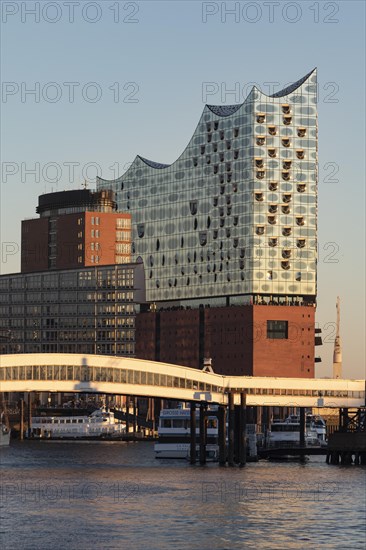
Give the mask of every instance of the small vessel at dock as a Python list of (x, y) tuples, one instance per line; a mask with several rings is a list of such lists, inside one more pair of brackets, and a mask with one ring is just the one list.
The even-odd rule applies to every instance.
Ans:
[[(190, 409), (186, 408), (180, 409), (162, 409), (160, 413), (158, 431), (158, 440), (154, 447), (156, 458), (181, 458), (185, 459), (189, 458), (190, 452)], [(219, 452), (218, 439), (218, 418), (214, 415), (210, 416), (208, 410), (207, 428), (206, 461), (217, 461)], [(196, 452), (198, 457), (199, 451), (199, 411), (196, 412), (197, 420), (196, 433), (197, 441)]]

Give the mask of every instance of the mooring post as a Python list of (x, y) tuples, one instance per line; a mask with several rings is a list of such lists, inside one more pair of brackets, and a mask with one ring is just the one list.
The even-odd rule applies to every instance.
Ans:
[(223, 467), (226, 463), (226, 407), (223, 405), (219, 405), (218, 416), (218, 429), (219, 451), (219, 465)]
[(200, 440), (199, 443), (200, 455), (199, 459), (202, 466), (206, 463), (206, 452), (207, 418), (206, 414), (207, 410), (207, 403), (201, 403), (200, 406), (199, 430), (199, 436)]
[(28, 401), (27, 406), (28, 404), (27, 411), (28, 431), (28, 438), (32, 437), (31, 436), (32, 424), (32, 396), (31, 392), (28, 392)]
[(240, 398), (240, 405), (239, 428), (239, 463), (241, 467), (246, 466), (247, 450), (247, 443), (246, 439), (247, 435), (246, 422), (246, 393), (241, 391)]
[(234, 419), (235, 415), (234, 404), (233, 394), (231, 392), (228, 394), (229, 416), (229, 423), (228, 446), (228, 465), (233, 467), (234, 463)]
[(191, 404), (190, 413), (190, 463), (195, 465), (196, 461), (196, 403), (192, 402)]
[(24, 400), (22, 397), (20, 400), (20, 420), (19, 424), (20, 426), (20, 430), (19, 439), (22, 440), (23, 440), (24, 436)]

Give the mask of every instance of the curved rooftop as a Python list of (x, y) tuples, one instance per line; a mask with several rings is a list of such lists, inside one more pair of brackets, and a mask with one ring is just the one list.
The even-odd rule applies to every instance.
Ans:
[[(282, 89), (282, 90), (271, 95), (267, 95), (255, 86), (254, 85), (252, 90), (243, 103), (232, 105), (210, 105), (206, 104), (205, 107), (206, 108), (217, 116), (222, 117), (228, 117), (234, 114), (243, 106), (254, 90), (258, 90), (262, 94), (267, 97), (274, 98), (280, 98), (292, 93), (306, 82), (316, 69), (315, 67), (303, 77), (292, 84)], [(139, 155), (137, 155), (133, 163), (138, 159), (151, 168), (161, 170), (170, 167), (174, 162), (170, 164), (166, 164), (147, 159)], [(102, 178), (97, 178), (101, 181), (109, 182)]]

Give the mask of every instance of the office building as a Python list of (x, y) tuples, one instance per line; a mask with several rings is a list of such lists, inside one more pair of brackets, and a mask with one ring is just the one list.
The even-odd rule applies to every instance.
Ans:
[(37, 211), (40, 217), (36, 219), (24, 220), (22, 224), (21, 238), (22, 242), (21, 265), (21, 271), (24, 273), (50, 269), (59, 269), (76, 268), (85, 266), (119, 264), (130, 262), (131, 254), (131, 214), (116, 213), (116, 204), (113, 191), (92, 192), (88, 189), (49, 193), (40, 196)]

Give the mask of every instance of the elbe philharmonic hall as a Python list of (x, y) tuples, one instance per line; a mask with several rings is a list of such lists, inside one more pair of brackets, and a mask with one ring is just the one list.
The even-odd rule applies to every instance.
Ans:
[(315, 321), (317, 285), (317, 95), (316, 69), (292, 85), (268, 97), (255, 87), (241, 105), (206, 106), (191, 139), (178, 159), (169, 165), (137, 156), (128, 170), (115, 181), (98, 178), (96, 191), (85, 189), (45, 194), (39, 197), (38, 219), (22, 221), (22, 273), (0, 276), (1, 349), (3, 353), (70, 352), (128, 356), (202, 368), (205, 360), (210, 359), (214, 372), (222, 374), (263, 376), (314, 377), (315, 347), (321, 340)]

